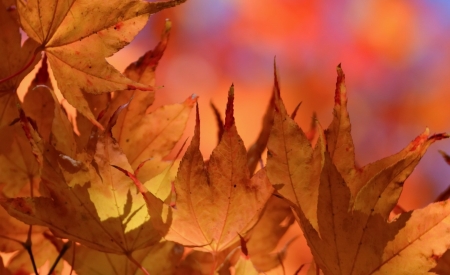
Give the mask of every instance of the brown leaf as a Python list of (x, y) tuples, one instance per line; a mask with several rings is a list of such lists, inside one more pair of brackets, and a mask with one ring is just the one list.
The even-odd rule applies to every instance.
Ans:
[(40, 56), (34, 55), (38, 45), (33, 39), (27, 39), (21, 48), (21, 36), (17, 22), (13, 18), (11, 12), (9, 12), (5, 3), (0, 2), (0, 31), (2, 34), (0, 37), (0, 56), (2, 56), (2, 61), (0, 65), (0, 96), (3, 97), (5, 91), (14, 91), (19, 85), (22, 79), (30, 72), (40, 59)]
[[(19, 196), (30, 195), (31, 190), (37, 189), (40, 178), (40, 167), (33, 154), (28, 140), (19, 122), (12, 125), (4, 125), (0, 129), (1, 133), (0, 138), (0, 186), (1, 196), (12, 197)], [(17, 105), (18, 101), (15, 94), (11, 94), (10, 99), (3, 108), (4, 114), (12, 114), (15, 112), (17, 118), (19, 113)]]
[(2, 258), (0, 255), (0, 275), (10, 275), (11, 273), (4, 265), (4, 263)]
[[(321, 153), (323, 160), (322, 165), (318, 167), (321, 172), (317, 203), (317, 218), (308, 216), (303, 205), (295, 209), (316, 262), (325, 274), (424, 274), (437, 263), (433, 258), (441, 256), (450, 245), (450, 237), (441, 232), (447, 227), (450, 208), (446, 203), (431, 205), (424, 209), (402, 214), (396, 221), (388, 222), (390, 213), (397, 203), (403, 184), (429, 146), (435, 141), (449, 136), (445, 134), (438, 134), (430, 136), (428, 130), (414, 140), (400, 152), (362, 168), (362, 172), (357, 171), (351, 161), (352, 148), (345, 94), (340, 94), (345, 88), (342, 83), (343, 74), (338, 66), (338, 88), (336, 94), (335, 117), (327, 136), (334, 145), (328, 145), (329, 150)], [(434, 241), (433, 236), (443, 236), (439, 241)], [(343, 127), (339, 130), (334, 130), (337, 126)]]
[(175, 183), (177, 195), (177, 209), (173, 211), (173, 221), (166, 238), (179, 242), (185, 245), (198, 246), (196, 249), (207, 251), (220, 251), (226, 248), (236, 241), (239, 233), (245, 233), (257, 220), (266, 202), (272, 193), (272, 189), (266, 178), (264, 169), (257, 173), (251, 180), (248, 172), (245, 147), (237, 133), (233, 115), (233, 108), (234, 90), (231, 86), (228, 100), (224, 130), (224, 134), (219, 144), (213, 152), (209, 161), (208, 168), (204, 169), (204, 161), (199, 149), (200, 138), (199, 134), (199, 117), (197, 111), (197, 120), (194, 137), (181, 163)]
[(257, 275), (261, 273), (253, 266), (252, 260), (251, 262), (250, 259), (246, 259), (246, 258), (241, 256), (235, 266), (234, 265), (235, 271), (234, 275)]
[(247, 155), (248, 161), (248, 165), (250, 173), (253, 174), (257, 166), (260, 162), (262, 154), (266, 148), (269, 138), (273, 123), (274, 119), (275, 95), (277, 87), (275, 87), (265, 113), (263, 120), (262, 128), (256, 142), (249, 148)]
[(99, 133), (94, 130), (91, 147), (93, 151), (88, 150), (77, 155), (77, 160), (56, 150), (49, 145), (37, 146), (44, 158), (44, 165), (42, 170), (43, 188), (49, 193), (50, 197), (22, 198), (8, 199), (1, 202), (11, 215), (29, 224), (37, 224), (47, 226), (58, 236), (71, 239), (101, 251), (122, 254), (128, 254), (135, 250), (147, 247), (158, 242), (160, 237), (154, 229), (149, 220), (142, 196), (137, 193), (132, 181), (122, 173), (113, 168), (112, 164), (131, 169), (125, 156), (107, 133)]
[(37, 130), (44, 141), (49, 142), (53, 119), (54, 120), (55, 104), (57, 104), (52, 96), (51, 91), (53, 90), (48, 71), (47, 59), (44, 55), (41, 66), (35, 77), (29, 87), (23, 101), (22, 107), (29, 118), (31, 118), (35, 123)]
[[(75, 245), (64, 254), (64, 258), (67, 262), (72, 263), (73, 270), (78, 274), (121, 275), (129, 275), (142, 274), (137, 265), (129, 260), (126, 255), (122, 255), (100, 252), (82, 245)], [(165, 275), (170, 275), (174, 274), (177, 265), (183, 254), (183, 246), (172, 242), (162, 242), (153, 246), (135, 251), (131, 254), (132, 258), (150, 274)]]
[[(43, 273), (43, 271), (47, 265), (52, 265), (54, 260), (58, 257), (58, 252), (50, 241), (45, 237), (44, 238), (43, 232), (46, 234), (51, 234), (44, 231), (49, 229), (37, 226), (33, 226), (32, 247), (33, 258), (36, 264), (39, 269), (38, 271)], [(26, 250), (22, 248), (21, 250), (14, 254), (8, 263), (8, 269), (14, 274), (34, 274), (33, 267), (31, 263), (30, 256)], [(63, 263), (61, 260), (57, 265), (55, 270), (59, 275), (63, 269)], [(28, 224), (26, 227), (29, 228)]]
[(317, 210), (318, 188), (321, 167), (323, 164), (323, 153), (325, 150), (325, 142), (321, 128), (319, 131), (319, 138), (314, 151), (307, 136), (287, 112), (283, 103), (280, 97), (280, 92), (276, 70), (274, 74), (275, 102), (274, 123), (268, 143), (267, 171), (267, 175), (270, 181), (282, 196), (292, 203), (295, 208), (301, 208), (310, 221), (314, 228), (318, 229), (317, 218)]
[(212, 253), (195, 250), (191, 251), (186, 257), (180, 264), (175, 274), (178, 275), (209, 275), (214, 271), (222, 275), (219, 269), (228, 269), (228, 264), (226, 268), (222, 266), (228, 259), (229, 254), (237, 247), (237, 242), (236, 244), (218, 253), (212, 254)]
[(213, 152), (209, 161), (208, 168), (205, 168), (204, 161), (199, 149), (200, 138), (199, 134), (199, 116), (197, 110), (197, 120), (194, 137), (182, 160), (175, 183), (176, 197), (176, 209), (169, 209), (160, 202), (154, 201), (155, 197), (143, 187), (139, 181), (135, 181), (144, 195), (151, 215), (155, 207), (161, 214), (161, 208), (166, 208), (166, 216), (162, 218), (170, 222), (157, 224), (161, 231), (169, 230), (165, 238), (204, 251), (218, 252), (225, 249), (238, 240), (238, 233), (243, 234), (253, 226), (273, 190), (265, 175), (265, 171), (263, 169), (250, 180), (248, 172), (245, 147), (237, 133), (233, 115), (233, 104), (234, 94), (233, 87), (231, 87), (228, 100), (224, 130), (224, 134), (220, 143)]
[[(122, 130), (120, 135), (115, 135), (120, 146), (125, 153), (132, 167), (136, 169), (140, 163), (149, 159), (153, 159), (153, 165), (146, 164), (142, 169), (141, 176), (146, 175), (140, 178), (145, 181), (159, 173), (166, 167), (161, 164), (161, 159), (169, 154), (180, 138), (183, 133), (191, 110), (197, 101), (197, 97), (194, 95), (185, 100), (183, 103), (162, 106), (153, 112), (145, 115), (132, 127), (127, 127), (128, 119), (122, 123)], [(153, 172), (146, 171), (146, 169), (157, 167), (157, 164), (161, 165), (161, 170)], [(120, 129), (117, 125), (112, 129)]]
[(265, 209), (257, 224), (251, 230), (248, 235), (248, 240), (247, 244), (250, 258), (257, 270), (264, 272), (273, 269), (281, 264), (280, 259), (277, 252), (274, 251), (280, 240), (294, 221), (294, 218), (289, 204), (283, 200), (274, 196), (272, 196), (268, 201)]
[(81, 91), (97, 94), (120, 90), (136, 89), (145, 90), (153, 90), (150, 86), (135, 82), (127, 78), (106, 62), (105, 58), (110, 56), (128, 44), (145, 25), (150, 14), (182, 3), (185, 0), (179, 0), (151, 3), (143, 1), (121, 0), (110, 1), (106, 4), (98, 1), (78, 0), (71, 0), (67, 2), (60, 2), (53, 0), (41, 1), (31, 0), (26, 2), (18, 1), (17, 6), (20, 17), (21, 26), (30, 37), (41, 45), (40, 48), (46, 51), (51, 66), (59, 87), (64, 97), (81, 113), (98, 126), (102, 126), (96, 121)]
[(210, 105), (213, 110), (217, 125), (218, 130), (217, 133), (217, 144), (219, 143), (222, 136), (223, 136), (224, 130), (224, 123), (219, 110), (218, 109), (211, 101), (210, 104)]

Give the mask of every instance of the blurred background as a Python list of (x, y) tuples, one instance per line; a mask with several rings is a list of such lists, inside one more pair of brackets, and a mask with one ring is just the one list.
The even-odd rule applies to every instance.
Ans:
[[(350, 114), (358, 164), (364, 165), (400, 150), (429, 126), (431, 133), (450, 132), (450, 1), (378, 0), (309, 1), (291, 0), (189, 0), (185, 4), (152, 16), (146, 28), (138, 35), (133, 43), (111, 58), (110, 62), (122, 71), (131, 62), (156, 45), (167, 17), (173, 22), (169, 45), (157, 71), (157, 85), (162, 87), (157, 91), (155, 106), (179, 102), (196, 93), (200, 98), (202, 152), (207, 159), (217, 141), (215, 118), (209, 104), (211, 100), (224, 113), (228, 89), (231, 84), (235, 85), (235, 113), (238, 130), (247, 146), (256, 140), (271, 93), (273, 81), (273, 63), (275, 55), (280, 79), (282, 96), (289, 112), (302, 101), (296, 120), (304, 130), (308, 129), (312, 114), (316, 112), (321, 125), (327, 127), (332, 118), (333, 98), (336, 79), (336, 66), (341, 63), (346, 75)], [(438, 149), (450, 152), (450, 141), (446, 140), (433, 145), (406, 184), (399, 204), (406, 210), (422, 207), (431, 202), (450, 184), (450, 168), (438, 153)], [(293, 243), (294, 252), (288, 255), (288, 274), (311, 259), (302, 237)], [(194, 114), (186, 130), (185, 137), (193, 136)], [(302, 233), (296, 229), (292, 229), (291, 237)]]

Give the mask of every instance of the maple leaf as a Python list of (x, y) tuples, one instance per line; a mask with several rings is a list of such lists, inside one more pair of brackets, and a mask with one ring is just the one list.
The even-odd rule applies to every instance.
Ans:
[[(0, 161), (1, 165), (0, 182), (1, 197), (34, 196), (39, 196), (40, 168), (40, 161), (36, 161), (27, 138), (19, 123), (12, 125), (6, 125), (1, 128), (3, 134), (0, 137)], [(47, 228), (39, 226), (29, 226), (8, 215), (2, 207), (0, 214), (0, 251), (10, 252), (17, 251), (9, 262), (8, 269), (15, 274), (19, 272), (36, 273), (36, 268), (42, 266), (51, 258), (56, 259), (58, 253), (43, 235)], [(44, 57), (44, 62), (30, 85), (23, 105), (33, 123), (37, 127), (46, 135), (46, 139), (49, 140), (49, 133), (53, 119), (54, 99), (42, 86), (51, 87)], [(18, 98), (10, 100), (5, 108), (4, 114), (18, 115)], [(33, 261), (30, 261), (31, 245), (33, 249)], [(59, 263), (57, 270), (62, 269), (62, 263)], [(16, 98), (16, 93), (11, 93), (12, 98)]]
[[(292, 203), (316, 262), (321, 269), (326, 274), (424, 274), (437, 263), (433, 258), (442, 255), (450, 244), (450, 238), (446, 237), (436, 241), (434, 236), (443, 236), (449, 222), (450, 206), (445, 202), (430, 205), (426, 208), (402, 214), (395, 221), (389, 222), (389, 214), (397, 203), (403, 184), (427, 149), (435, 141), (449, 136), (445, 134), (429, 135), (428, 129), (403, 150), (396, 154), (368, 165), (359, 170), (355, 168), (350, 131), (350, 124), (346, 107), (347, 102), (345, 91), (344, 76), (339, 65), (337, 86), (335, 98), (335, 116), (327, 132), (326, 147), (323, 132), (319, 126), (319, 136), (314, 155), (310, 151), (303, 133), (298, 126), (288, 122), (289, 118), (283, 110), (282, 101), (278, 100), (273, 132), (275, 137), (269, 143), (270, 156), (267, 167), (269, 177), (274, 175), (274, 171), (270, 174), (271, 167), (277, 168), (285, 178), (277, 178), (273, 183), (283, 183), (280, 193), (284, 196), (283, 189), (292, 190), (297, 197), (287, 197)], [(303, 174), (309, 181), (295, 178), (299, 172), (304, 172), (309, 162), (319, 164), (316, 168), (320, 173), (313, 176)], [(287, 140), (301, 141), (301, 147), (288, 146)], [(300, 190), (310, 191), (311, 197), (300, 194)], [(308, 204), (318, 205), (316, 212)], [(295, 164), (305, 168), (295, 169)], [(295, 131), (299, 137), (295, 138)]]
[(71, 239), (101, 251), (130, 255), (133, 251), (157, 243), (160, 237), (152, 227), (145, 209), (143, 198), (136, 191), (133, 182), (111, 166), (113, 163), (130, 169), (127, 159), (110, 136), (109, 131), (100, 133), (95, 128), (92, 136), (92, 140), (86, 151), (77, 154), (78, 159), (73, 159), (50, 146), (41, 142), (23, 114), (21, 120), (32, 137), (35, 145), (42, 154), (44, 161), (42, 172), (42, 186), (50, 197), (18, 198), (2, 200), (2, 204), (11, 215), (29, 224), (37, 224), (47, 226), (58, 236)]
[(10, 275), (11, 273), (4, 265), (4, 263), (2, 258), (0, 255), (0, 275)]
[(275, 249), (281, 238), (287, 231), (294, 221), (294, 217), (291, 210), (290, 205), (283, 200), (274, 196), (272, 196), (268, 201), (264, 211), (258, 222), (247, 235), (248, 240), (246, 243), (248, 250), (248, 255), (255, 268), (261, 272), (266, 272), (282, 264), (285, 254), (285, 249), (279, 252), (274, 252)]
[[(175, 275), (210, 275), (213, 271), (222, 275), (221, 270), (229, 270), (230, 265), (227, 264), (230, 253), (233, 252), (238, 245), (238, 243), (236, 243), (231, 246), (219, 252), (214, 254), (197, 250), (192, 250), (184, 259), (178, 266)], [(225, 264), (228, 267), (223, 267)]]
[[(126, 256), (122, 255), (101, 252), (82, 245), (74, 245), (64, 254), (63, 258), (70, 263), (74, 271), (78, 274), (99, 274), (108, 275), (112, 274), (121, 275), (127, 275), (142, 274), (138, 268), (138, 265), (131, 262)], [(172, 242), (165, 241), (150, 247), (134, 251), (131, 256), (138, 264), (147, 270), (149, 274), (168, 275), (172, 275), (183, 254), (183, 246)], [(55, 238), (53, 241), (60, 252), (64, 248), (61, 240)]]
[(104, 59), (110, 56), (131, 42), (134, 37), (145, 25), (150, 15), (163, 9), (175, 6), (186, 0), (178, 0), (150, 3), (138, 0), (118, 0), (110, 1), (106, 4), (100, 1), (84, 0), (72, 0), (63, 2), (52, 0), (41, 1), (35, 0), (28, 1), (17, 1), (17, 8), (20, 19), (20, 24), (28, 36), (40, 44), (35, 53), (44, 50), (47, 55), (59, 88), (64, 97), (81, 113), (97, 126), (101, 127), (91, 112), (82, 92), (98, 94), (121, 90), (131, 89), (152, 90), (150, 86), (138, 83), (129, 79), (121, 74)]
[[(5, 3), (0, 2), (0, 30), (2, 34), (0, 37), (0, 56), (2, 56), (2, 62), (0, 65), (0, 92), (2, 103), (5, 99), (5, 96), (10, 96), (14, 93), (7, 93), (14, 91), (19, 86), (20, 82), (33, 68), (39, 60), (40, 56), (36, 57), (30, 62), (34, 52), (38, 45), (33, 39), (27, 39), (21, 48), (21, 35), (19, 30), (19, 26), (13, 18), (11, 12), (9, 12)], [(27, 67), (23, 71), (19, 72), (23, 67)], [(18, 74), (14, 75), (17, 71)]]
[(219, 144), (213, 151), (206, 169), (202, 154), (199, 149), (200, 139), (199, 125), (200, 121), (198, 111), (196, 118), (195, 134), (182, 160), (174, 183), (176, 194), (176, 209), (169, 208), (145, 189), (141, 182), (128, 171), (128, 175), (133, 177), (139, 189), (144, 194), (150, 215), (156, 210), (167, 214), (162, 218), (168, 222), (154, 225), (164, 232), (168, 230), (165, 238), (202, 251), (218, 252), (225, 249), (237, 241), (238, 233), (245, 233), (254, 225), (273, 190), (265, 175), (265, 171), (261, 170), (250, 179), (248, 170), (245, 146), (237, 133), (233, 113), (234, 89), (232, 85), (229, 94), (224, 129), (224, 133)]
[[(30, 147), (24, 134), (19, 125), (14, 125), (10, 126), (18, 116), (17, 104), (20, 103), (16, 94), (16, 90), (20, 82), (39, 60), (37, 59), (24, 71), (18, 75), (0, 83), (0, 130), (2, 134), (0, 137), (0, 165), (1, 169), (0, 178), (0, 189), (3, 194), (10, 197), (17, 194), (26, 186), (31, 182), (36, 181), (38, 171), (38, 167), (29, 149)], [(13, 19), (2, 1), (0, 4), (0, 30), (2, 34), (0, 37), (0, 56), (2, 56), (2, 61), (0, 65), (0, 79), (5, 78), (24, 66), (27, 62), (37, 44), (30, 39), (26, 40), (22, 48), (21, 45), (21, 36), (19, 30), (19, 26)]]
[(194, 136), (181, 162), (175, 184), (177, 209), (173, 210), (172, 224), (165, 238), (179, 242), (185, 245), (198, 246), (196, 249), (208, 251), (220, 251), (231, 245), (237, 238), (237, 233), (242, 233), (251, 228), (257, 220), (266, 202), (272, 193), (272, 189), (265, 176), (265, 171), (261, 170), (250, 180), (247, 165), (246, 151), (242, 141), (237, 133), (233, 113), (234, 89), (232, 85), (229, 93), (224, 128), (224, 133), (218, 146), (213, 150), (206, 170), (199, 146), (200, 142), (199, 119), (198, 110)]
[[(198, 98), (194, 94), (181, 103), (162, 106), (151, 112), (147, 111), (154, 100), (154, 91), (146, 92), (136, 90), (127, 90), (116, 94), (106, 107), (106, 100), (97, 96), (89, 98), (88, 102), (96, 108), (96, 112), (106, 109), (101, 121), (105, 126), (115, 111), (124, 106), (112, 130), (113, 136), (127, 157), (134, 170), (145, 161), (144, 167), (140, 167), (139, 180), (146, 181), (163, 172), (171, 163), (161, 160), (168, 155), (183, 134), (190, 112)], [(171, 22), (167, 20), (162, 35), (161, 40), (154, 49), (147, 52), (135, 62), (131, 63), (124, 71), (124, 75), (135, 81), (153, 86), (155, 81), (155, 70), (167, 46), (171, 28)], [(81, 145), (86, 143), (89, 137), (88, 126), (85, 119), (77, 117), (79, 129), (83, 127), (80, 138), (85, 140), (77, 143)]]

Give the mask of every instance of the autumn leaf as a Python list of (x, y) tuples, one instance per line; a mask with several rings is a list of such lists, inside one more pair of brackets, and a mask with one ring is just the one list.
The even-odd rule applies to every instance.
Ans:
[[(154, 101), (154, 91), (146, 92), (135, 90), (129, 90), (116, 93), (100, 121), (106, 125), (113, 114), (120, 106), (125, 106), (118, 117), (115, 125), (112, 129), (113, 136), (127, 157), (134, 170), (142, 163), (146, 162), (139, 174), (140, 181), (146, 181), (163, 172), (171, 163), (163, 160), (171, 151), (182, 136), (191, 110), (198, 99), (194, 94), (181, 103), (162, 106), (151, 112), (146, 111)], [(155, 79), (155, 70), (167, 46), (171, 27), (171, 22), (167, 20), (162, 35), (161, 40), (155, 48), (147, 52), (135, 62), (131, 63), (123, 74), (134, 81), (153, 86)], [(83, 118), (77, 120), (79, 127), (83, 127), (84, 139), (80, 144), (87, 142), (87, 131), (86, 122)], [(102, 107), (92, 103), (99, 109), (106, 109), (106, 104)], [(96, 98), (91, 98), (90, 104)]]
[(291, 203), (295, 209), (301, 208), (310, 221), (314, 228), (318, 229), (317, 218), (318, 180), (320, 176), (321, 165), (323, 161), (322, 152), (325, 148), (324, 138), (320, 131), (318, 140), (314, 150), (308, 138), (302, 130), (287, 112), (283, 103), (280, 97), (280, 90), (276, 70), (274, 66), (274, 85), (275, 103), (274, 122), (268, 142), (267, 166), (266, 164), (267, 174), (270, 181), (281, 195)]
[[(17, 22), (12, 17), (12, 13), (4, 3), (0, 1), (0, 30), (2, 34), (0, 37), (0, 56), (2, 56), (2, 61), (0, 65), (0, 91), (2, 102), (7, 94), (9, 97), (12, 93), (7, 93), (15, 90), (19, 85), (21, 80), (30, 72), (40, 59), (40, 56), (37, 56), (31, 61), (34, 52), (39, 45), (31, 39), (27, 39), (21, 47), (21, 36)], [(20, 70), (25, 67), (25, 69)]]
[(262, 128), (258, 137), (254, 144), (248, 149), (247, 157), (248, 159), (248, 166), (251, 174), (253, 174), (257, 166), (260, 162), (262, 154), (266, 148), (270, 135), (271, 130), (273, 125), (274, 116), (275, 96), (276, 91), (277, 87), (274, 86), (272, 95), (263, 118)]
[[(43, 230), (35, 231), (33, 232), (32, 245), (33, 260), (38, 268), (39, 273), (44, 273), (45, 270), (54, 263), (58, 256), (58, 252), (51, 242), (43, 234), (50, 234), (46, 228), (47, 232)], [(12, 256), (8, 263), (8, 270), (15, 274), (32, 274), (35, 272), (31, 261), (29, 253), (24, 248), (16, 253)], [(62, 261), (57, 263), (57, 264), (54, 270), (57, 274), (61, 274), (64, 266)], [(33, 226), (33, 230), (36, 230), (36, 227), (41, 228), (44, 227)]]
[(25, 65), (37, 46), (37, 44), (30, 39), (26, 40), (22, 48), (21, 45), (21, 37), (18, 24), (13, 19), (2, 1), (0, 4), (0, 31), (2, 34), (0, 37), (0, 56), (2, 56), (2, 61), (0, 65), (0, 102), (0, 130), (2, 134), (0, 136), (0, 165), (1, 169), (0, 178), (0, 189), (3, 194), (7, 196), (15, 196), (25, 186), (31, 181), (35, 181), (38, 173), (38, 167), (34, 158), (29, 150), (30, 146), (23, 132), (18, 124), (12, 125), (18, 117), (18, 112), (17, 105), (19, 102), (16, 92), (21, 80), (28, 74), (39, 60), (37, 57), (34, 62), (30, 63), (27, 69), (12, 78), (8, 78)]
[(66, 99), (82, 114), (95, 124), (101, 127), (91, 112), (82, 92), (98, 94), (127, 89), (153, 90), (150, 86), (135, 82), (120, 74), (116, 69), (106, 62), (105, 58), (110, 56), (131, 42), (134, 37), (145, 25), (150, 15), (163, 9), (172, 7), (181, 3), (186, 0), (177, 0), (151, 3), (138, 0), (110, 1), (106, 4), (100, 1), (82, 0), (71, 0), (67, 2), (60, 2), (52, 0), (43, 1), (31, 0), (29, 1), (17, 1), (17, 9), (20, 16), (20, 24), (29, 37), (41, 45), (35, 52), (34, 57), (43, 49), (47, 55), (59, 88)]
[(54, 119), (55, 106), (56, 102), (52, 94), (53, 86), (50, 80), (46, 56), (44, 56), (40, 67), (35, 77), (30, 85), (26, 94), (23, 100), (22, 107), (25, 111), (27, 115), (35, 124), (37, 130), (44, 141), (49, 142)]
[[(387, 221), (390, 213), (397, 203), (403, 183), (412, 171), (429, 146), (435, 141), (449, 137), (445, 134), (429, 135), (428, 129), (404, 149), (398, 153), (362, 168), (359, 175), (347, 152), (353, 152), (346, 103), (345, 87), (343, 83), (343, 73), (338, 66), (338, 82), (335, 100), (335, 117), (327, 133), (327, 146), (319, 146), (318, 154), (312, 156), (312, 160), (320, 159), (318, 170), (321, 175), (310, 178), (312, 182), (304, 181), (293, 181), (294, 177), (285, 177), (287, 187), (296, 190), (312, 190), (318, 197), (302, 197), (301, 201), (286, 197), (292, 202), (315, 260), (325, 274), (424, 274), (437, 263), (433, 259), (443, 254), (450, 244), (450, 239), (445, 238), (435, 242), (435, 236), (444, 236), (443, 230), (448, 227), (450, 208), (446, 203), (433, 204), (423, 209), (402, 214), (398, 219), (392, 222)], [(289, 147), (289, 153), (284, 146), (272, 147), (269, 140), (270, 157), (267, 164), (268, 175), (271, 168), (270, 163), (275, 163), (274, 167), (287, 167), (295, 169), (294, 163), (304, 164), (311, 156), (303, 153), (304, 148)], [(285, 130), (284, 134), (300, 130), (287, 122), (286, 115), (280, 119), (275, 119), (273, 131), (281, 144), (288, 144), (285, 140), (294, 139), (295, 135), (279, 135), (278, 129)], [(306, 206), (312, 203), (317, 204), (317, 213), (305, 212), (312, 210)], [(323, 143), (323, 135), (319, 127), (319, 144)], [(286, 156), (285, 163), (277, 160), (278, 156)], [(279, 169), (285, 176), (288, 170)], [(337, 124), (341, 130), (334, 130)], [(350, 163), (342, 160), (348, 157)], [(285, 182), (275, 181), (276, 185)], [(293, 156), (300, 156), (300, 161)], [(280, 103), (276, 107), (284, 107)]]
[(5, 266), (3, 260), (1, 256), (0, 257), (0, 275), (10, 275), (11, 273)]
[(201, 250), (218, 252), (226, 248), (237, 240), (237, 233), (244, 233), (256, 222), (266, 202), (272, 193), (272, 189), (265, 176), (263, 169), (250, 180), (247, 165), (246, 151), (242, 141), (237, 133), (233, 113), (234, 90), (232, 86), (229, 93), (224, 129), (224, 134), (219, 144), (213, 151), (206, 170), (204, 166), (204, 161), (199, 149), (200, 136), (198, 111), (194, 137), (182, 160), (175, 183), (177, 195), (176, 203), (177, 209), (173, 210), (173, 217), (172, 224), (165, 238), (179, 242), (185, 245), (196, 246)]
[(275, 249), (281, 239), (294, 221), (294, 217), (289, 204), (280, 198), (273, 196), (268, 200), (265, 210), (258, 222), (247, 235), (247, 244), (249, 257), (256, 269), (262, 272), (268, 271), (280, 265), (285, 255), (284, 251), (275, 251)]
[[(327, 147), (334, 164), (344, 179), (347, 183), (353, 198), (355, 198), (359, 191), (377, 174), (388, 167), (396, 164), (402, 172), (397, 174), (387, 175), (385, 179), (386, 183), (402, 177), (406, 179), (420, 160), (426, 150), (434, 141), (448, 137), (445, 135), (437, 135), (429, 136), (428, 129), (405, 148), (396, 154), (384, 158), (369, 164), (361, 168), (357, 168), (355, 164), (354, 147), (350, 131), (351, 127), (347, 107), (347, 94), (345, 84), (345, 76), (340, 65), (336, 68), (338, 73), (335, 95), (334, 118), (326, 131)], [(402, 183), (401, 179), (398, 186), (386, 189), (386, 197), (390, 197), (391, 193), (395, 197), (400, 195)], [(393, 202), (390, 202), (387, 207), (390, 208)]]
[(210, 275), (214, 271), (220, 275), (223, 274), (217, 269), (229, 270), (230, 264), (225, 268), (222, 266), (227, 263), (230, 253), (233, 252), (238, 245), (236, 242), (235, 244), (213, 255), (212, 253), (195, 250), (190, 251), (177, 268), (175, 275)]
[[(68, 238), (100, 251), (114, 253), (130, 255), (131, 252), (157, 243), (160, 237), (151, 225), (142, 196), (136, 192), (133, 182), (110, 165), (115, 164), (130, 169), (127, 159), (107, 132), (99, 132), (94, 128), (92, 141), (87, 150), (77, 155), (76, 160), (56, 150), (52, 146), (40, 143), (35, 134), (31, 133), (44, 158), (44, 164), (42, 170), (42, 186), (51, 197), (17, 198), (0, 201), (11, 215), (29, 224), (36, 224), (48, 226), (56, 236)], [(34, 131), (22, 115), (22, 120), (30, 132)]]
[[(3, 133), (0, 137), (0, 160), (1, 164), (0, 189), (3, 193), (0, 197), (39, 196), (40, 164), (36, 160), (29, 142), (23, 130), (15, 119), (13, 125), (7, 125), (2, 128)], [(17, 251), (9, 262), (8, 269), (15, 274), (21, 272), (34, 273), (34, 265), (39, 268), (51, 259), (56, 259), (58, 253), (51, 244), (44, 237), (42, 233), (49, 229), (39, 226), (31, 227), (12, 217), (2, 208), (0, 212), (0, 251), (8, 252)], [(48, 141), (54, 109), (54, 100), (46, 88), (41, 88), (42, 84), (51, 88), (44, 58), (43, 63), (30, 86), (23, 106), (29, 113), (29, 117), (33, 122), (46, 136)], [(4, 113), (15, 113), (16, 119), (19, 114), (18, 99), (9, 102), (8, 110)], [(31, 245), (33, 247), (34, 263), (30, 261), (29, 254)], [(62, 269), (62, 265), (58, 265), (58, 270)], [(16, 97), (15, 93), (11, 94)]]
[[(143, 274), (136, 264), (130, 262), (126, 256), (122, 255), (101, 252), (82, 245), (74, 245), (63, 256), (66, 261), (71, 264), (72, 268), (78, 274), (129, 275)], [(162, 242), (152, 246), (132, 252), (132, 258), (150, 274), (166, 275), (170, 275), (174, 274), (176, 267), (180, 260), (183, 254), (183, 246), (172, 242)], [(62, 247), (61, 240), (59, 243), (59, 251)]]
[(150, 215), (156, 209), (165, 208), (166, 218), (169, 222), (157, 225), (161, 231), (168, 230), (165, 238), (202, 251), (218, 252), (225, 249), (237, 241), (238, 233), (244, 233), (254, 225), (266, 202), (272, 193), (272, 188), (265, 175), (265, 171), (261, 170), (250, 180), (247, 165), (246, 151), (242, 141), (238, 135), (234, 121), (233, 110), (234, 90), (232, 86), (229, 93), (224, 130), (224, 134), (219, 144), (213, 152), (206, 169), (199, 147), (200, 139), (198, 110), (194, 137), (181, 162), (175, 183), (176, 199), (176, 205), (173, 209), (157, 201), (153, 195), (145, 189), (138, 180), (134, 179), (140, 191), (145, 195)]

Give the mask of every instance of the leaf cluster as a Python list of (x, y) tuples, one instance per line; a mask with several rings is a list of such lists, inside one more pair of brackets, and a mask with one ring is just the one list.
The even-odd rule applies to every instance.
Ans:
[[(112, 1), (105, 4), (90, 0), (53, 1), (17, 1), (3, 0), (0, 4), (0, 171), (0, 252), (16, 252), (6, 265), (0, 260), (0, 274), (62, 274), (64, 260), (76, 274), (255, 274), (270, 272), (285, 273), (283, 262), (293, 238), (278, 249), (279, 242), (293, 223), (300, 225), (314, 258), (312, 263), (298, 263), (297, 275), (304, 269), (308, 274), (444, 274), (448, 271), (450, 206), (445, 199), (418, 210), (399, 213), (397, 205), (404, 183), (432, 143), (450, 137), (444, 133), (431, 135), (427, 129), (399, 152), (362, 167), (356, 166), (343, 69), (338, 65), (332, 122), (325, 130), (314, 117), (309, 132), (305, 133), (294, 120), (298, 107), (290, 115), (283, 104), (275, 67), (273, 91), (258, 140), (247, 150), (239, 135), (234, 116), (234, 86), (230, 86), (224, 121), (217, 108), (213, 106), (219, 127), (219, 142), (209, 158), (205, 159), (200, 150), (200, 120), (196, 95), (190, 96), (181, 103), (163, 106), (149, 113), (155, 97), (155, 71), (169, 40), (171, 22), (167, 21), (159, 43), (121, 73), (104, 60), (128, 44), (143, 27), (152, 13), (177, 5), (184, 1), (147, 2), (138, 0)], [(181, 160), (165, 160), (181, 137), (191, 110), (196, 106), (194, 134)], [(17, 90), (22, 80), (40, 62), (40, 67), (23, 100), (18, 99)], [(79, 112), (75, 117), (69, 115), (57, 97), (50, 75), (50, 67), (62, 96)], [(20, 28), (29, 36), (22, 46)], [(267, 148), (266, 164), (257, 169)]]

